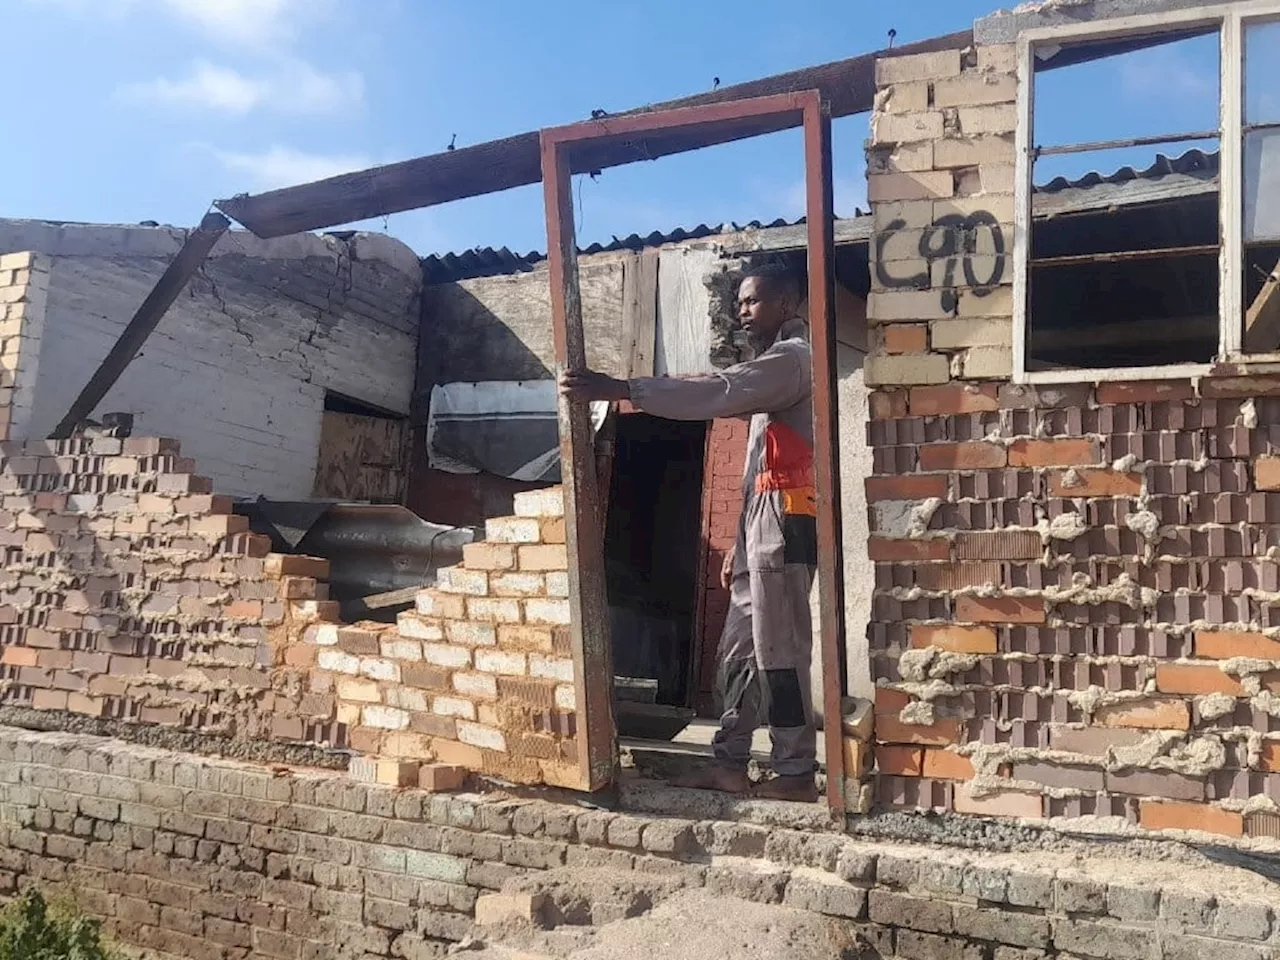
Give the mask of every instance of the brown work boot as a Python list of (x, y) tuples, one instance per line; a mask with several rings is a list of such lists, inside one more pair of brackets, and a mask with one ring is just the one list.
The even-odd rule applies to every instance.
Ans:
[(752, 796), (763, 799), (805, 803), (815, 803), (818, 799), (818, 792), (813, 775), (802, 775), (800, 776), (780, 776), (759, 783), (752, 792)]
[(690, 789), (709, 790), (730, 793), (745, 793), (752, 785), (746, 771), (718, 765), (709, 765), (682, 775), (671, 782), (673, 786)]

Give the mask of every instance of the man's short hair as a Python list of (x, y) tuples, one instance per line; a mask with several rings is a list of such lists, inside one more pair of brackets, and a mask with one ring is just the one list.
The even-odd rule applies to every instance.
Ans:
[(767, 288), (774, 296), (798, 300), (801, 296), (800, 284), (795, 272), (785, 264), (770, 262), (748, 268), (742, 275), (742, 280), (753, 278), (764, 282)]

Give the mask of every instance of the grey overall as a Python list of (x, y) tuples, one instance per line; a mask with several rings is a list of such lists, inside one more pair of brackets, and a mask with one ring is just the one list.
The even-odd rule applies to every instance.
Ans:
[(718, 762), (744, 769), (749, 759), (752, 733), (764, 721), (770, 726), (773, 768), (780, 776), (810, 776), (816, 767), (816, 736), (810, 701), (812, 627), (809, 600), (817, 559), (812, 460), (811, 362), (806, 323), (795, 319), (784, 326), (774, 344), (759, 357), (713, 374), (682, 378), (643, 378), (630, 381), (631, 401), (644, 412), (669, 419), (696, 420), (752, 415), (743, 482), (743, 504), (734, 559), (730, 607), (718, 649), (716, 693), (723, 712), (713, 743)]

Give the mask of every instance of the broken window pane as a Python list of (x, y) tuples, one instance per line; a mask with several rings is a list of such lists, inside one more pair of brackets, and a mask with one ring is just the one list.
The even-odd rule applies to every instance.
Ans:
[(1245, 183), (1244, 214), (1244, 234), (1246, 243), (1280, 239), (1280, 128), (1253, 130), (1246, 134), (1244, 142), (1244, 175)]
[(1280, 123), (1280, 21), (1262, 21), (1245, 24), (1245, 66), (1244, 124), (1250, 125)]
[(1246, 22), (1244, 27), (1243, 156), (1243, 288), (1244, 324), (1243, 345), (1246, 353), (1273, 352), (1280, 348), (1280, 301), (1277, 265), (1280, 260), (1280, 20)]
[(1054, 47), (1037, 54), (1033, 115), (1032, 222), (1027, 311), (1027, 365), (1029, 370), (1147, 366), (1211, 360), (1218, 348), (1219, 230), (1219, 36), (1217, 30), (1200, 30)]

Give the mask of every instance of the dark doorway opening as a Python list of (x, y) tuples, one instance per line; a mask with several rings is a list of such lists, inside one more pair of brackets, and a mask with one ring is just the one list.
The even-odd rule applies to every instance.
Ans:
[[(676, 718), (677, 714), (643, 707), (685, 708), (691, 705), (695, 684), (695, 628), (703, 550), (701, 520), (707, 424), (700, 422), (675, 422), (637, 413), (618, 417), (605, 539), (605, 570), (620, 730), (627, 715)], [(662, 729), (632, 734), (666, 739)]]

